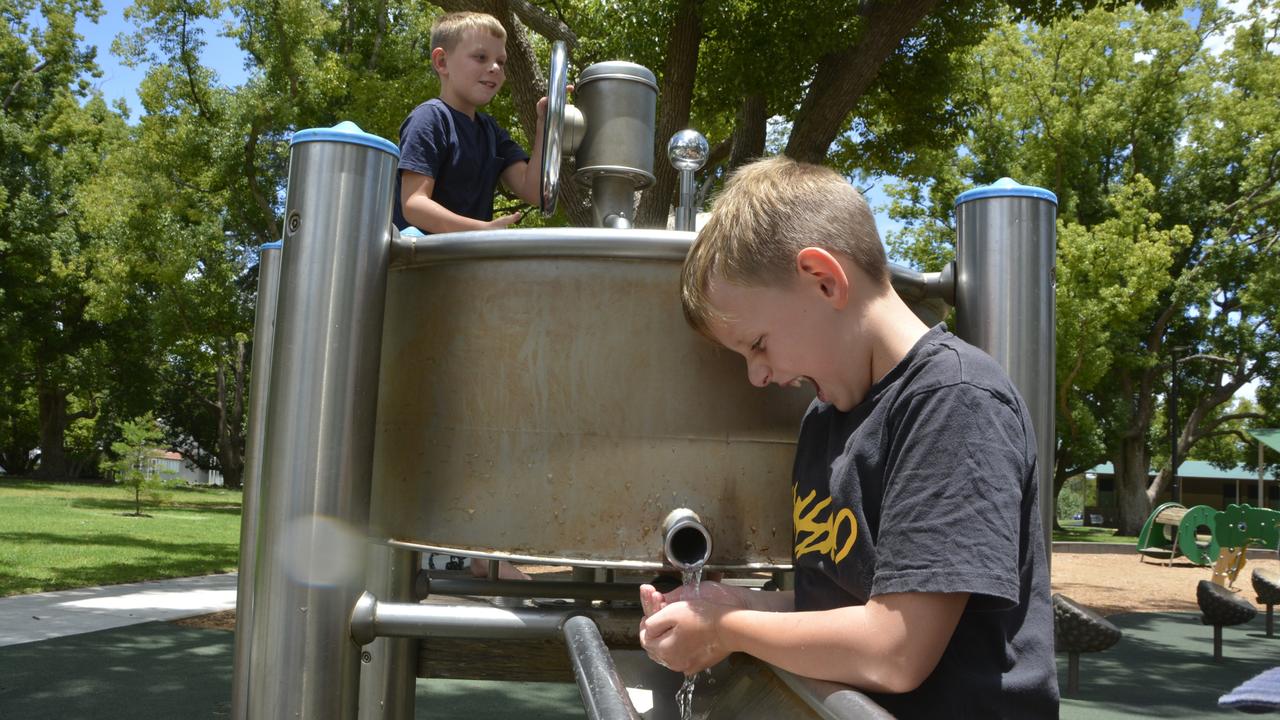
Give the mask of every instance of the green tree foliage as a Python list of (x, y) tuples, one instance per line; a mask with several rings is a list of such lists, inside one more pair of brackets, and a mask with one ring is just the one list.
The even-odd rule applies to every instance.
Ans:
[(105, 433), (100, 423), (67, 435), (77, 423), (100, 417), (103, 400), (121, 385), (111, 374), (112, 361), (148, 352), (131, 344), (135, 335), (127, 325), (103, 323), (89, 312), (90, 292), (97, 271), (93, 259), (104, 239), (87, 226), (81, 188), (98, 170), (108, 149), (126, 137), (123, 120), (89, 89), (89, 79), (97, 74), (94, 48), (85, 48), (74, 28), (78, 19), (98, 17), (102, 10), (96, 1), (85, 0), (2, 3), (0, 8), (0, 154), (0, 322), (6, 341), (0, 353), (0, 403), (8, 420), (2, 434), (6, 467), (22, 472), (36, 440), (40, 449), (39, 474), (58, 479), (94, 466), (94, 457)]
[(155, 460), (163, 454), (163, 449), (160, 445), (164, 432), (150, 413), (140, 417), (119, 422), (118, 428), (121, 439), (111, 442), (111, 453), (116, 457), (103, 460), (101, 467), (116, 483), (133, 492), (135, 504), (133, 516), (142, 517), (142, 502), (144, 497), (154, 504), (158, 501), (171, 473), (157, 468)]
[[(1270, 395), (1280, 355), (1275, 325), (1276, 219), (1278, 115), (1276, 13), (1257, 2), (1239, 19), (1209, 1), (1149, 12), (1134, 8), (1100, 9), (1044, 25), (1009, 22), (994, 32), (973, 52), (957, 103), (972, 106), (962, 140), (951, 152), (925, 158), (934, 175), (894, 189), (894, 211), (907, 228), (889, 241), (900, 254), (933, 270), (953, 256), (949, 210), (958, 191), (1007, 175), (1052, 189), (1059, 197), (1057, 369), (1057, 482), (1107, 459), (1115, 463), (1122, 532), (1134, 533), (1169, 482), (1167, 467), (1147, 483), (1171, 370), (1169, 347), (1179, 347), (1180, 411), (1177, 419), (1179, 455), (1186, 458), (1199, 441), (1226, 431), (1233, 422), (1259, 416), (1259, 409), (1225, 411), (1234, 393), (1250, 381), (1261, 381), (1260, 397)], [(1208, 39), (1226, 34), (1228, 46), (1219, 56), (1209, 49)]]

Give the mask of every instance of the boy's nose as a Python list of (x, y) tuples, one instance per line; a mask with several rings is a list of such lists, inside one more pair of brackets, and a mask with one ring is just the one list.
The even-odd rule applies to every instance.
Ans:
[(756, 363), (748, 362), (748, 371), (749, 381), (757, 387), (765, 387), (769, 384), (771, 377), (771, 373), (767, 366), (762, 363)]

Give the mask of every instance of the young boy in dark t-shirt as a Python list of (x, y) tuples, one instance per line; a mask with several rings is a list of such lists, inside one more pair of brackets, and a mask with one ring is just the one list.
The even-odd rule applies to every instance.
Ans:
[(435, 21), (431, 35), (431, 63), (441, 82), (440, 96), (417, 106), (400, 127), (400, 159), (393, 221), (400, 230), (413, 226), (427, 233), (502, 228), (520, 220), (518, 212), (493, 219), (493, 199), (498, 180), (524, 201), (538, 205), (546, 98), (540, 100), (533, 150), (534, 162), (492, 117), (477, 110), (491, 101), (505, 82), (506, 33), (498, 19), (484, 13), (462, 12), (446, 14)]
[(685, 260), (681, 298), (689, 323), (716, 342), (745, 356), (752, 384), (813, 385), (817, 396), (801, 423), (793, 479), (795, 592), (760, 592), (703, 582), (698, 598), (642, 586), (641, 642), (652, 658), (677, 671), (693, 674), (740, 650), (797, 674), (858, 686), (898, 717), (1032, 718), (1057, 717), (1058, 700), (1048, 573), (1037, 497), (1035, 441), (1026, 406), (997, 362), (940, 327), (927, 328), (892, 290), (883, 247), (864, 199), (832, 170), (774, 158), (743, 167), (732, 176)]

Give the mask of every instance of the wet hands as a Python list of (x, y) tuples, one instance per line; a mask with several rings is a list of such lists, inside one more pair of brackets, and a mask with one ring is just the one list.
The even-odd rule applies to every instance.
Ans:
[(642, 585), (640, 589), (641, 601), (645, 616), (641, 623), (639, 633), (641, 644), (654, 661), (672, 670), (691, 675), (717, 664), (732, 651), (723, 641), (720, 626), (721, 621), (727, 614), (749, 607), (743, 590), (713, 582), (703, 582), (697, 596), (684, 597), (693, 593), (685, 586), (663, 594), (650, 585)]

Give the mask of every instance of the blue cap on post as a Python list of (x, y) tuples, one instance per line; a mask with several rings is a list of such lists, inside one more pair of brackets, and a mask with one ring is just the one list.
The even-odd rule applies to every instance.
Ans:
[(340, 142), (362, 145), (382, 150), (398, 158), (400, 154), (397, 146), (384, 138), (364, 132), (358, 125), (350, 121), (344, 121), (330, 128), (313, 128), (300, 131), (294, 134), (290, 142), (290, 146), (301, 143), (321, 141)]
[(1030, 197), (1049, 201), (1057, 206), (1057, 197), (1053, 192), (1039, 187), (1023, 185), (1008, 177), (1004, 177), (990, 185), (971, 189), (960, 194), (955, 201), (955, 207), (963, 203), (978, 199), (1002, 197)]
[(265, 243), (259, 246), (260, 253), (269, 250), (278, 250), (283, 248), (283, 240), (278, 240)]

